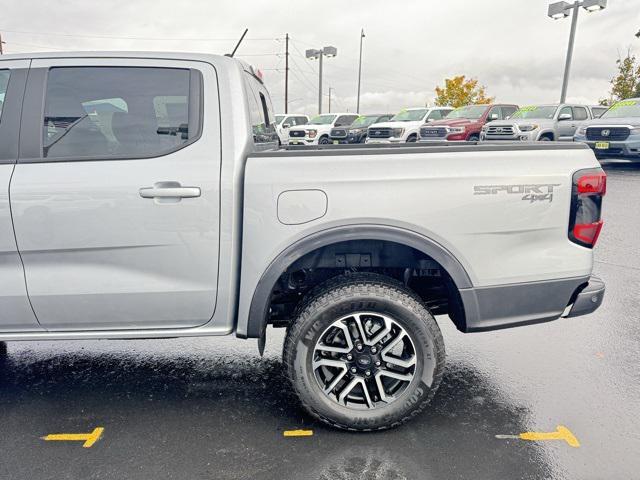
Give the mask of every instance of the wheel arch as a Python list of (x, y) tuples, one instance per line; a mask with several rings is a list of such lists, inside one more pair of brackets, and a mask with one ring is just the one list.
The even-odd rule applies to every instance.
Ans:
[(280, 253), (269, 265), (264, 271), (253, 292), (246, 322), (246, 329), (238, 329), (237, 335), (242, 338), (261, 338), (261, 349), (264, 341), (264, 333), (267, 325), (271, 294), (281, 275), (295, 262), (304, 256), (324, 247), (347, 241), (358, 240), (376, 240), (390, 242), (412, 248), (430, 257), (441, 265), (451, 279), (457, 290), (473, 288), (471, 278), (462, 264), (452, 253), (439, 243), (432, 239), (416, 232), (402, 228), (382, 225), (349, 225), (351, 226), (336, 227), (314, 233), (292, 244)]

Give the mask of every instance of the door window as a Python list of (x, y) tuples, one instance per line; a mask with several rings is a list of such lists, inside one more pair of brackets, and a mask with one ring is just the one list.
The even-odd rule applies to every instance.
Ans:
[(503, 106), (502, 109), (503, 118), (511, 117), (516, 111), (518, 109), (514, 106)]
[(442, 115), (440, 110), (434, 110), (428, 115), (427, 120), (438, 120), (442, 118)]
[(579, 120), (584, 120), (588, 119), (588, 115), (587, 110), (585, 107), (573, 107), (573, 116), (574, 120), (581, 121)]
[[(489, 121), (494, 120), (499, 120), (503, 119), (501, 107), (496, 106), (491, 109), (487, 117), (488, 122)], [(493, 114), (498, 116), (496, 118), (492, 118)]]
[(190, 122), (190, 94), (193, 71), (187, 69), (165, 68), (117, 67), (58, 67), (50, 69), (47, 81), (43, 125), (43, 156), (48, 158), (111, 157), (135, 158), (159, 156), (178, 149), (196, 138), (199, 127), (199, 119)]
[(10, 74), (9, 70), (0, 70), (0, 122), (2, 118), (2, 112), (6, 93)]
[(343, 116), (339, 116), (335, 123), (335, 127), (347, 126), (351, 125), (355, 120), (357, 117), (357, 115), (341, 115)]
[(565, 106), (559, 111), (558, 118), (560, 118), (560, 116), (566, 114), (570, 115), (571, 119), (570, 117), (571, 121), (573, 118), (572, 110), (571, 107), (567, 106)]

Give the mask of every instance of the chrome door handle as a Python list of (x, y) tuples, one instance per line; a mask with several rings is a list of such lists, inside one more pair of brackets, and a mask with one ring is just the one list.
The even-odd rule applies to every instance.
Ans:
[(201, 196), (201, 189), (198, 187), (184, 187), (178, 182), (158, 182), (152, 187), (139, 188), (139, 195), (143, 198), (168, 199), (196, 198)]

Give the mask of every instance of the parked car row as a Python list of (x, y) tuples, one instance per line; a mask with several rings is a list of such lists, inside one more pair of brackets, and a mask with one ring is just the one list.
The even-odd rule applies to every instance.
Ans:
[(282, 144), (299, 145), (336, 144), (385, 144), (419, 142), (479, 141), (483, 142), (512, 141), (532, 142), (537, 141), (583, 141), (595, 150), (598, 156), (613, 155), (640, 156), (640, 99), (629, 99), (615, 104), (611, 107), (563, 103), (520, 106), (512, 104), (494, 104), (468, 105), (454, 109), (449, 107), (424, 107), (403, 109), (396, 114), (378, 114), (360, 115), (349, 113), (334, 113), (319, 115), (311, 119), (304, 115), (276, 115), (278, 135)]

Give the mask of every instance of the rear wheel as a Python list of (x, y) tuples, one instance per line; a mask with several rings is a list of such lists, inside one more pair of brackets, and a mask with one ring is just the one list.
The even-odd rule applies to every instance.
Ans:
[(417, 135), (413, 134), (407, 138), (407, 143), (413, 143), (417, 142)]
[(339, 428), (357, 430), (377, 430), (389, 428), (405, 422), (425, 408), (437, 390), (443, 373), (445, 358), (443, 339), (435, 320), (416, 295), (401, 284), (389, 278), (373, 274), (360, 274), (337, 277), (315, 291), (298, 311), (297, 318), (287, 334), (284, 349), (284, 359), (289, 377), (305, 408), (313, 415), (323, 421)]
[(329, 144), (330, 142), (330, 141), (329, 137), (325, 136), (324, 136), (319, 139), (319, 144)]

